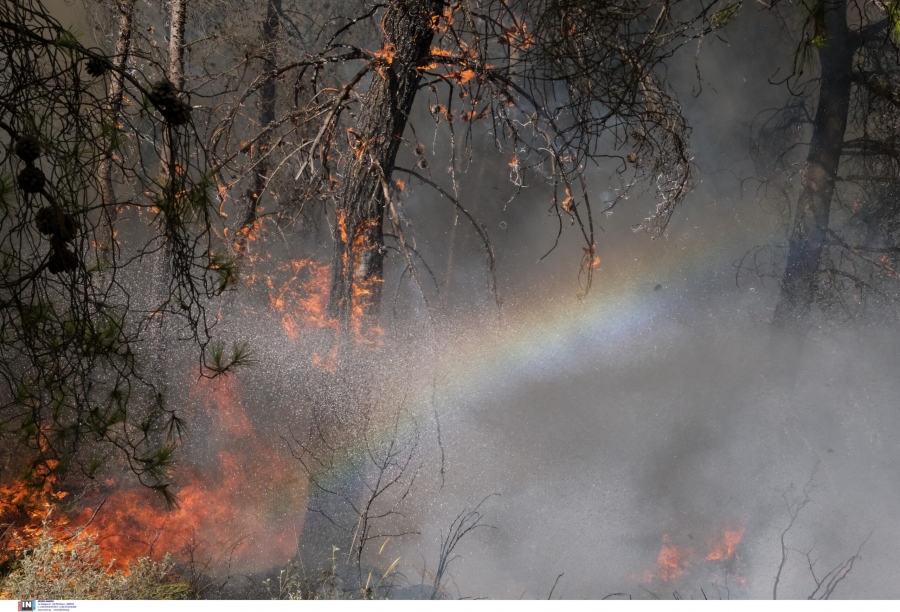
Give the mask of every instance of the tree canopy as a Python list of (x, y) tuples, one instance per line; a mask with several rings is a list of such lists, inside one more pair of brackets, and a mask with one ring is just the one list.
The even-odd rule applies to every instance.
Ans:
[[(126, 69), (99, 49), (85, 47), (53, 18), (38, 1), (5, 2), (0, 11), (0, 140), (0, 324), (3, 330), (0, 339), (0, 432), (34, 466), (77, 467), (91, 475), (111, 456), (121, 457), (144, 483), (168, 495), (168, 470), (181, 422), (140, 359), (141, 348), (156, 317), (174, 315), (201, 349), (212, 348), (205, 302), (234, 282), (235, 269), (212, 235), (211, 185), (192, 131), (190, 106), (168, 81)], [(144, 300), (134, 275), (147, 259), (164, 249), (170, 273), (164, 298), (158, 303)], [(143, 219), (143, 230), (123, 241), (112, 226), (116, 205)], [(203, 352), (207, 374), (213, 375), (229, 367), (229, 357), (218, 349)], [(113, 182), (120, 191), (115, 202), (103, 201)], [(116, 113), (110, 90), (128, 105)], [(165, 134), (165, 155), (150, 143)], [(170, 171), (159, 173), (162, 159)]]

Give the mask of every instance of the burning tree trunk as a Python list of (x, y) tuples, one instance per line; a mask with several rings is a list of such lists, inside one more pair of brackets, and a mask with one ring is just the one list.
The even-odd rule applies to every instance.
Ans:
[[(384, 45), (376, 55), (371, 84), (362, 101), (361, 112), (355, 126), (347, 132), (350, 153), (336, 197), (336, 221), (333, 231), (334, 246), (328, 312), (340, 325), (340, 343), (345, 344), (350, 337), (365, 339), (365, 332), (377, 316), (381, 299), (385, 252), (383, 230), (386, 208), (390, 203), (390, 180), (398, 150), (420, 82), (419, 67), (429, 55), (438, 5), (434, 0), (394, 0), (383, 18)], [(361, 518), (360, 510), (365, 488), (365, 463), (350, 466), (337, 486), (319, 499), (311, 499), (297, 553), (305, 563), (329, 565), (333, 545), (345, 551), (353, 547), (352, 537)], [(342, 359), (336, 378), (340, 382), (323, 403), (330, 420), (339, 414), (337, 426), (342, 441), (331, 448), (351, 448), (355, 439), (365, 435), (366, 416), (373, 407), (377, 384), (369, 370)]]
[(818, 105), (813, 125), (813, 133), (807, 160), (807, 167), (790, 241), (787, 265), (782, 279), (780, 296), (774, 315), (775, 324), (781, 327), (805, 318), (811, 308), (815, 295), (815, 282), (828, 230), (831, 205), (847, 123), (852, 81), (852, 62), (855, 49), (848, 27), (846, 0), (831, 4), (822, 2), (824, 14), (822, 19), (824, 42), (819, 52), (821, 78)]
[(351, 155), (336, 197), (336, 221), (333, 232), (334, 245), (332, 265), (333, 275), (329, 303), (329, 313), (340, 322), (343, 335), (350, 328), (357, 332), (369, 325), (378, 312), (381, 298), (385, 249), (383, 237), (383, 222), (390, 195), (389, 183), (401, 141), (417, 91), (420, 79), (418, 68), (428, 56), (434, 35), (434, 18), (438, 13), (438, 3), (433, 0), (395, 0), (388, 9), (382, 23), (385, 41), (377, 59), (371, 85), (363, 100), (361, 114), (355, 127), (347, 132)]
[[(253, 186), (247, 195), (248, 204), (239, 232), (237, 247), (238, 253), (244, 254), (251, 234), (254, 230), (259, 212), (259, 201), (268, 183), (269, 173), (268, 151), (271, 144), (271, 132), (264, 131), (256, 143), (256, 162), (253, 171)], [(266, 10), (266, 18), (263, 24), (263, 43), (266, 47), (264, 54), (265, 70), (270, 71), (277, 69), (275, 42), (280, 30), (281, 0), (268, 0)], [(260, 128), (264, 130), (274, 122), (276, 118), (276, 81), (270, 78), (261, 87), (259, 97), (260, 112), (259, 117)]]

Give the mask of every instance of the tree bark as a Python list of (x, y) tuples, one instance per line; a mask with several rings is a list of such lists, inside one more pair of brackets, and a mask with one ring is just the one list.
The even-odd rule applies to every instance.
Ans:
[(361, 113), (354, 128), (348, 131), (350, 158), (336, 196), (336, 214), (333, 232), (333, 273), (329, 299), (329, 314), (340, 322), (343, 337), (349, 329), (359, 333), (372, 324), (379, 311), (383, 282), (384, 254), (383, 227), (388, 187), (399, 147), (419, 85), (420, 74), (417, 68), (428, 55), (434, 34), (432, 17), (439, 11), (437, 0), (393, 0), (383, 19), (384, 45), (379, 55), (382, 59), (375, 65), (371, 84), (362, 101)]
[[(184, 62), (185, 46), (184, 40), (187, 11), (187, 0), (171, 0), (169, 12), (169, 39), (167, 47), (168, 57), (168, 64), (166, 72), (166, 77), (174, 86), (178, 92), (183, 92), (186, 81)], [(173, 164), (173, 127), (166, 121), (163, 133), (163, 148), (160, 167), (160, 183), (167, 190), (166, 184), (174, 168), (170, 168)]]
[[(268, 183), (269, 177), (268, 151), (271, 144), (271, 135), (265, 132), (259, 139), (255, 148), (257, 160), (253, 168), (253, 185), (247, 196), (248, 203), (241, 225), (237, 248), (239, 254), (244, 254), (258, 218), (259, 202)], [(270, 71), (277, 69), (276, 42), (280, 29), (281, 0), (268, 0), (266, 10), (266, 18), (263, 24), (263, 35), (265, 70)], [(276, 81), (271, 79), (260, 88), (259, 99), (259, 121), (260, 129), (264, 129), (275, 120), (276, 106)]]
[(807, 160), (807, 166), (790, 241), (786, 268), (782, 279), (780, 297), (775, 309), (774, 322), (780, 328), (795, 324), (802, 326), (807, 319), (815, 297), (816, 278), (828, 230), (831, 206), (847, 123), (852, 81), (852, 62), (855, 50), (848, 27), (846, 0), (825, 3), (825, 45), (819, 52), (821, 75), (818, 105), (813, 125), (813, 133)]
[(112, 133), (101, 155), (98, 170), (98, 176), (104, 214), (103, 234), (101, 242), (104, 246), (108, 244), (110, 249), (114, 249), (114, 226), (117, 214), (116, 199), (112, 179), (112, 156), (111, 145), (118, 130), (117, 125), (123, 97), (124, 79), (123, 75), (130, 52), (133, 28), (133, 17), (135, 0), (122, 0), (118, 5), (120, 15), (118, 32), (112, 61), (114, 68), (111, 75), (111, 81), (105, 111), (105, 121), (112, 124), (109, 129)]
[[(385, 253), (383, 233), (388, 187), (399, 147), (420, 82), (418, 67), (429, 54), (434, 35), (432, 18), (439, 10), (437, 0), (392, 0), (383, 19), (384, 44), (373, 67), (371, 84), (362, 101), (361, 110), (355, 126), (347, 132), (350, 150), (336, 198), (332, 275), (328, 307), (330, 315), (340, 322), (339, 350), (343, 356), (325, 394), (319, 401), (326, 429), (343, 442), (332, 443), (331, 448), (345, 448), (364, 439), (369, 414), (376, 402), (378, 385), (371, 368), (357, 367), (352, 352), (344, 356), (343, 346), (366, 338), (365, 333), (378, 314), (381, 299)], [(364, 456), (339, 474), (340, 480), (329, 493), (312, 491), (298, 549), (298, 557), (312, 570), (330, 567), (333, 545), (343, 550), (340, 573), (350, 569), (347, 562), (359, 516), (353, 506), (358, 505), (365, 493), (366, 462)], [(316, 478), (328, 479), (324, 473)]]
[[(186, 82), (184, 55), (185, 55), (185, 32), (188, 0), (170, 0), (169, 19), (168, 63), (166, 77), (175, 87), (178, 92), (183, 92)], [(163, 191), (162, 197), (174, 200), (176, 189), (174, 182), (176, 169), (174, 155), (175, 127), (166, 121), (163, 130), (163, 150), (160, 158), (159, 183)], [(163, 242), (156, 259), (152, 265), (153, 308), (165, 303), (168, 296), (170, 278), (166, 243), (163, 236)], [(167, 362), (165, 358), (167, 345), (166, 328), (166, 316), (160, 312), (159, 325), (156, 329), (155, 350), (152, 367), (155, 382), (165, 388), (167, 384)]]
[(167, 76), (179, 91), (183, 91), (185, 84), (184, 54), (185, 46), (184, 40), (187, 10), (187, 0), (171, 0), (168, 52), (169, 63)]

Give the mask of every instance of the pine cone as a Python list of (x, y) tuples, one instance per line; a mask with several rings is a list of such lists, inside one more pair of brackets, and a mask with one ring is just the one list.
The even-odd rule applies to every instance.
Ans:
[(81, 225), (73, 216), (67, 213), (59, 213), (54, 209), (50, 207), (44, 207), (39, 209), (35, 216), (35, 223), (38, 230), (45, 235), (52, 235), (52, 240), (56, 241), (60, 244), (74, 240)]
[(37, 138), (33, 135), (24, 135), (17, 140), (14, 148), (15, 154), (27, 163), (31, 163), (37, 159), (41, 154), (40, 144)]
[(56, 213), (51, 207), (43, 207), (36, 212), (35, 219), (35, 224), (40, 233), (44, 235), (49, 235), (55, 232), (56, 226)]
[(184, 100), (184, 96), (178, 92), (173, 84), (166, 79), (155, 84), (148, 96), (149, 100), (162, 115), (165, 121), (175, 126), (184, 125), (190, 121), (191, 109), (190, 105)]
[(41, 191), (46, 183), (46, 179), (44, 173), (40, 169), (33, 166), (28, 166), (21, 171), (18, 177), (18, 186), (26, 193), (37, 193)]
[(77, 255), (73, 252), (66, 248), (55, 248), (50, 258), (48, 265), (48, 270), (55, 275), (65, 271), (73, 271), (77, 268), (78, 262)]
[(56, 234), (63, 242), (71, 242), (76, 236), (77, 231), (80, 227), (80, 223), (71, 215), (67, 213), (63, 213), (57, 217), (58, 223)]
[(92, 58), (87, 61), (86, 69), (88, 74), (93, 77), (98, 77), (103, 75), (108, 69), (108, 65), (105, 60), (98, 58)]

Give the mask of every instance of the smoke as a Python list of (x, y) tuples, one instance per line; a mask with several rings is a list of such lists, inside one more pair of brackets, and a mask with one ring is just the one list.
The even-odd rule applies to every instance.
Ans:
[[(755, 173), (748, 157), (749, 125), (756, 112), (783, 101), (784, 91), (768, 84), (774, 66), (790, 57), (791, 48), (778, 42), (779, 24), (768, 15), (745, 14), (726, 38), (700, 55), (704, 92), (694, 100), (688, 91), (698, 85), (691, 70), (672, 74), (694, 128), (692, 143), (701, 183), (672, 222), (666, 238), (654, 241), (627, 231), (651, 203), (635, 200), (604, 221), (593, 293), (577, 300), (578, 237), (571, 230), (548, 258), (538, 261), (555, 237), (554, 218), (540, 212), (546, 201), (537, 185), (506, 205), (506, 171), (496, 159), (463, 197), (477, 206), (496, 243), (503, 310), (499, 319), (490, 317), (490, 299), (478, 289), (485, 272), (473, 235), (457, 246), (453, 323), (438, 343), (438, 360), (452, 371), (438, 395), (446, 463), (442, 481), (423, 486), (417, 519), (422, 535), (397, 553), (434, 565), (439, 543), (457, 512), (496, 492), (483, 508), (493, 529), (479, 530), (459, 548), (452, 594), (479, 597), (546, 597), (561, 573), (554, 597), (595, 598), (622, 592), (637, 596), (770, 598), (782, 556), (780, 539), (808, 482), (811, 497), (785, 538), (788, 549), (778, 597), (807, 597), (829, 571), (863, 551), (834, 597), (897, 597), (888, 569), (898, 562), (891, 517), (898, 495), (889, 466), (897, 460), (896, 429), (895, 327), (863, 322), (822, 324), (799, 351), (768, 324), (778, 287), (753, 277), (735, 285), (736, 264), (751, 248), (780, 241), (786, 219), (770, 213), (746, 179)], [(727, 559), (711, 559), (728, 532), (741, 534)], [(678, 570), (663, 570), (668, 559)]]
[[(287, 562), (305, 518), (306, 479), (290, 452), (295, 434), (309, 430), (318, 410), (340, 423), (344, 390), (377, 379), (377, 413), (365, 424), (374, 444), (389, 438), (391, 418), (402, 407), (405, 426), (399, 435), (422, 435), (412, 468), (418, 473), (402, 512), (390, 525), (412, 533), (389, 541), (371, 563), (399, 558), (407, 580), (430, 582), (442, 540), (457, 515), (494, 493), (481, 507), (485, 525), (462, 540), (449, 570), (452, 597), (546, 598), (561, 573), (553, 597), (596, 598), (622, 592), (635, 596), (769, 598), (782, 555), (780, 539), (807, 482), (815, 485), (791, 532), (779, 595), (802, 598), (814, 591), (807, 550), (819, 578), (862, 549), (862, 557), (835, 593), (838, 597), (890, 598), (898, 595), (891, 569), (900, 565), (895, 515), (900, 499), (893, 467), (900, 461), (896, 328), (862, 321), (816, 329), (799, 352), (768, 324), (778, 287), (754, 278), (735, 285), (735, 263), (753, 247), (779, 241), (786, 220), (765, 211), (747, 178), (754, 174), (748, 155), (750, 122), (758, 111), (780, 103), (785, 92), (768, 83), (773, 67), (790, 59), (791, 48), (778, 43), (778, 19), (746, 7), (738, 22), (700, 54), (701, 93), (689, 52), (678, 57), (669, 76), (688, 114), (700, 182), (660, 240), (630, 232), (655, 203), (637, 195), (603, 219), (593, 290), (581, 299), (578, 273), (584, 244), (573, 227), (565, 227), (554, 250), (558, 224), (539, 176), (524, 176), (525, 190), (512, 200), (508, 161), (513, 152), (493, 150), (488, 134), (476, 135), (477, 164), (460, 164), (459, 199), (488, 230), (496, 255), (497, 306), (482, 240), (449, 200), (409, 179), (403, 204), (418, 251), (435, 275), (421, 274), (434, 323), (397, 255), (388, 257), (382, 346), (377, 361), (336, 385), (327, 365), (335, 341), (326, 324), (310, 323), (316, 266), (328, 263), (327, 248), (299, 237), (283, 245), (275, 235), (253, 248), (272, 257), (255, 265), (253, 280), (219, 306), (220, 336), (249, 340), (256, 363), (230, 379), (201, 387), (192, 376), (195, 354), (174, 348), (169, 356), (170, 402), (183, 404), (191, 428), (181, 459), (214, 496), (204, 503), (230, 505), (229, 514), (214, 514), (197, 526), (199, 538), (227, 540), (232, 536), (210, 533), (212, 525), (251, 539), (244, 569), (260, 571), (268, 561)], [(416, 119), (418, 137), (449, 164), (448, 129), (427, 132), (428, 116), (422, 108)], [(619, 186), (606, 167), (590, 176), (597, 201), (609, 200)]]

